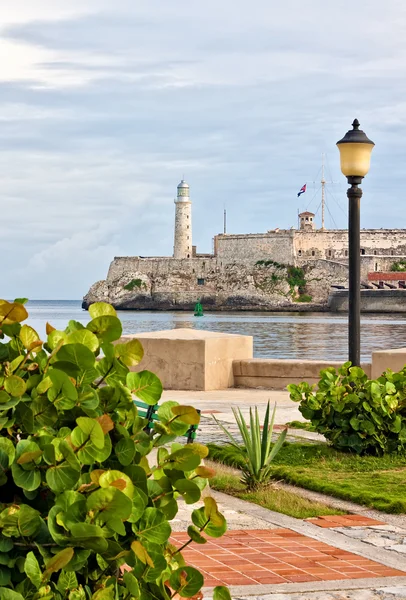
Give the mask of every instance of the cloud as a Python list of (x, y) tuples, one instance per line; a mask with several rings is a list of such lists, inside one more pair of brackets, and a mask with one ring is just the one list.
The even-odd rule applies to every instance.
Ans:
[[(2, 235), (0, 249), (7, 262), (3, 295), (15, 296), (80, 298), (94, 280), (104, 277), (113, 255), (170, 255), (173, 242), (174, 197), (178, 181), (184, 174), (192, 188), (194, 241), (201, 251), (211, 251), (211, 237), (222, 229), (222, 211), (226, 205), (230, 232), (253, 232), (296, 225), (297, 208), (317, 208), (321, 154), (326, 151), (333, 182), (330, 188), (328, 226), (346, 226), (345, 182), (339, 171), (336, 144), (356, 116), (376, 144), (370, 175), (365, 179), (362, 215), (364, 227), (406, 226), (402, 201), (406, 105), (405, 40), (406, 9), (400, 0), (387, 0), (384, 14), (379, 0), (359, 4), (344, 0), (326, 6), (325, 2), (289, 0), (277, 6), (264, 0), (208, 0), (204, 3), (159, 0), (151, 1), (109, 0), (38, 0), (34, 5), (26, 0), (17, 0), (2, 11), (0, 52), (8, 58), (0, 63), (0, 142)], [(299, 207), (295, 192), (307, 180), (309, 190)]]

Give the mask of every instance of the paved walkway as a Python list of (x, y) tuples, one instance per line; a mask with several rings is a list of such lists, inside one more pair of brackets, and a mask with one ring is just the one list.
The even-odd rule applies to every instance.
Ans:
[[(404, 557), (372, 546), (359, 539), (352, 539), (336, 529), (322, 528), (308, 521), (299, 520), (217, 492), (210, 492), (216, 499), (228, 523), (228, 532), (220, 539), (209, 538), (205, 545), (192, 544), (183, 552), (187, 562), (201, 570), (205, 577), (205, 598), (211, 598), (211, 588), (221, 584), (230, 586), (233, 600), (249, 598), (273, 599), (350, 600), (406, 598), (406, 561)], [(179, 512), (173, 522), (173, 540), (176, 545), (181, 545), (189, 538), (185, 532), (191, 513), (195, 506), (181, 504)], [(396, 589), (396, 595), (391, 594), (390, 589)]]
[[(347, 502), (349, 511), (374, 518), (378, 523), (353, 519), (354, 523), (333, 521), (327, 526), (318, 522), (302, 521), (217, 492), (211, 492), (227, 520), (229, 532), (221, 539), (210, 539), (203, 547), (192, 543), (185, 551), (185, 558), (205, 574), (204, 598), (210, 599), (212, 586), (223, 584), (230, 585), (233, 600), (406, 600), (406, 518), (399, 515), (385, 515)], [(237, 435), (232, 407), (238, 405), (246, 416), (251, 406), (258, 406), (262, 419), (268, 400), (277, 405), (275, 422), (280, 425), (293, 420), (304, 421), (297, 404), (291, 401), (286, 391), (232, 389), (208, 392), (166, 391), (163, 400), (173, 399), (185, 404), (190, 404), (203, 411), (198, 441), (222, 443), (227, 439), (212, 419), (213, 414)], [(181, 504), (179, 512), (172, 524), (176, 546), (187, 539), (185, 532), (195, 505)], [(289, 441), (324, 441), (320, 435), (300, 430), (290, 430)], [(345, 502), (323, 496), (322, 500), (333, 505)], [(322, 495), (300, 490), (301, 494)]]

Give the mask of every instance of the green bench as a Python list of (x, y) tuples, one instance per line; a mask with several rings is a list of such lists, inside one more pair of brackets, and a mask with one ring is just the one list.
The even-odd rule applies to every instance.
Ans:
[[(138, 410), (138, 415), (142, 418), (147, 419), (147, 424), (144, 429), (147, 433), (151, 433), (154, 427), (154, 421), (159, 421), (159, 417), (157, 413), (159, 407), (158, 403), (152, 406), (145, 403), (139, 400), (133, 400)], [(190, 425), (189, 429), (181, 436), (187, 438), (187, 443), (193, 443), (197, 436), (198, 425)], [(197, 409), (200, 416), (201, 411)]]

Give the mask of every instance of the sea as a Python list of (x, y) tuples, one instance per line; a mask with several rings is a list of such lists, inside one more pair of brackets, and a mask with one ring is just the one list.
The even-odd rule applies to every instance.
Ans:
[[(303, 359), (345, 361), (347, 356), (347, 314), (313, 313), (232, 312), (207, 313), (202, 317), (195, 317), (189, 312), (117, 311), (123, 325), (123, 333), (128, 334), (182, 328), (188, 328), (254, 336), (254, 356), (258, 358)], [(361, 320), (361, 348), (362, 360), (369, 361), (373, 350), (406, 347), (406, 314), (364, 314)], [(86, 324), (90, 319), (88, 312), (82, 309), (80, 300), (33, 300), (26, 303), (29, 316), (28, 323), (44, 336), (47, 321), (57, 329), (64, 329), (69, 320), (73, 319)]]

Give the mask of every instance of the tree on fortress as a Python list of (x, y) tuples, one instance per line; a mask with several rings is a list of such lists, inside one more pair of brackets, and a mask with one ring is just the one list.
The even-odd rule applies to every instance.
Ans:
[[(181, 445), (173, 441), (200, 419), (196, 409), (173, 402), (163, 402), (158, 411), (159, 419), (152, 436), (144, 432), (145, 420), (137, 415), (133, 394), (148, 404), (154, 405), (161, 396), (162, 386), (158, 378), (148, 371), (133, 374), (129, 368), (139, 363), (144, 353), (138, 340), (114, 344), (122, 335), (121, 323), (110, 305), (101, 303), (90, 306), (91, 321), (86, 326), (71, 320), (64, 332), (47, 325), (47, 339), (44, 343), (33, 328), (21, 324), (28, 316), (23, 299), (10, 303), (0, 299), (0, 511), (0, 600), (169, 600), (176, 597), (198, 598), (204, 581), (200, 572), (186, 564), (180, 551), (192, 541), (204, 545), (207, 535), (218, 538), (226, 531), (226, 524), (213, 498), (205, 498), (204, 507), (193, 510), (188, 542), (178, 549), (170, 543), (171, 521), (178, 511), (177, 498), (181, 496), (189, 505), (198, 501), (212, 471), (200, 465), (208, 450), (200, 444)], [(227, 588), (217, 587), (213, 597), (218, 600), (231, 600)], [(152, 448), (158, 448), (157, 464), (147, 461)]]

